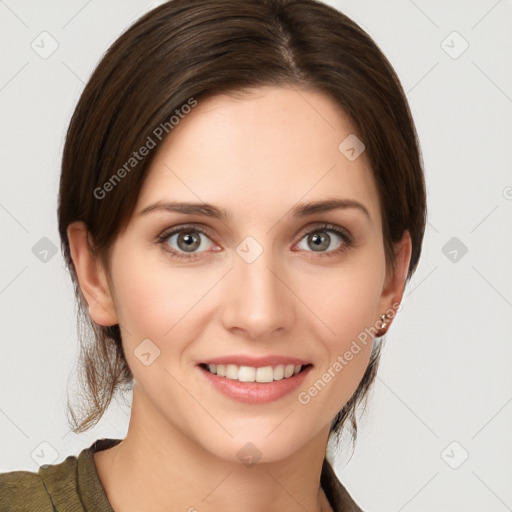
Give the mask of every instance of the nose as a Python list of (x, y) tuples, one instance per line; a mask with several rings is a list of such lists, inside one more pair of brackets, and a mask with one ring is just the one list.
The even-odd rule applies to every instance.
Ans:
[(225, 282), (222, 317), (223, 324), (226, 329), (238, 335), (242, 335), (249, 339), (256, 340), (268, 340), (273, 337), (281, 336), (290, 329), (296, 320), (295, 309), (296, 300), (293, 293), (289, 287), (289, 274), (283, 266), (273, 256), (271, 250), (264, 250), (254, 261), (246, 260), (237, 254), (234, 255), (234, 267), (229, 273)]

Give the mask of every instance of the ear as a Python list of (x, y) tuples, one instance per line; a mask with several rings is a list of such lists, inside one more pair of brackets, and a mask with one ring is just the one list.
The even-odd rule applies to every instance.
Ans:
[(67, 229), (67, 234), (69, 242), (71, 255), (81, 290), (87, 302), (90, 317), (97, 324), (103, 326), (111, 326), (119, 323), (111, 291), (109, 286), (104, 267), (99, 260), (93, 253), (89, 244), (87, 227), (83, 221), (77, 221), (70, 224)]
[(403, 296), (408, 271), (412, 252), (412, 244), (409, 231), (405, 231), (401, 239), (395, 246), (395, 264), (394, 268), (388, 270), (381, 296), (378, 302), (378, 308), (377, 312), (379, 317), (376, 321), (376, 325), (383, 325), (380, 316), (392, 310), (394, 311), (392, 317), (386, 320), (386, 325), (379, 331), (379, 336), (384, 335), (392, 322)]

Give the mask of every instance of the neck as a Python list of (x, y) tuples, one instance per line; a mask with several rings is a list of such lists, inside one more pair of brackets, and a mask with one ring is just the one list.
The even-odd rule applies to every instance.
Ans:
[(157, 512), (180, 510), (191, 512), (201, 512), (209, 510), (222, 510), (226, 512), (245, 510), (268, 512), (279, 511), (305, 510), (318, 512), (331, 510), (320, 486), (320, 478), (329, 431), (327, 427), (304, 446), (283, 460), (246, 465), (238, 461), (227, 460), (215, 456), (187, 437), (178, 429), (166, 422), (154, 410), (149, 415), (147, 405), (135, 386), (129, 429), (126, 438), (113, 448), (97, 453), (95, 459), (97, 470), (112, 507), (123, 512), (150, 510)]

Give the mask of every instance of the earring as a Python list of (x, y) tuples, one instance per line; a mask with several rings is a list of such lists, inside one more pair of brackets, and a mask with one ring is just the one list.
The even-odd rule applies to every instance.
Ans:
[(382, 324), (381, 329), (385, 329), (388, 325), (388, 324), (387, 320), (390, 318), (389, 314), (382, 314), (380, 317), (381, 322)]
[(381, 322), (381, 327), (377, 333), (377, 337), (381, 337), (385, 334), (386, 334), (389, 323), (388, 321), (391, 317), (391, 315), (387, 313), (388, 314), (384, 314), (380, 315), (379, 319)]

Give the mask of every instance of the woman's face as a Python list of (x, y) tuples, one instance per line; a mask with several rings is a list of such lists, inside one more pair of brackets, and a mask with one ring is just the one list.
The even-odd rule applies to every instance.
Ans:
[[(356, 389), (368, 365), (372, 339), (363, 335), (395, 301), (387, 282), (378, 194), (369, 168), (357, 154), (361, 149), (348, 119), (326, 95), (292, 88), (260, 88), (242, 97), (216, 96), (200, 102), (175, 127), (155, 156), (128, 228), (118, 236), (111, 253), (112, 291), (117, 319), (121, 326), (125, 354), (135, 379), (134, 401), (147, 433), (179, 433), (214, 455), (234, 460), (252, 451), (263, 462), (284, 458), (316, 439), (326, 439), (331, 421)], [(286, 378), (300, 364), (301, 372)], [(322, 207), (338, 202), (339, 208)]]

